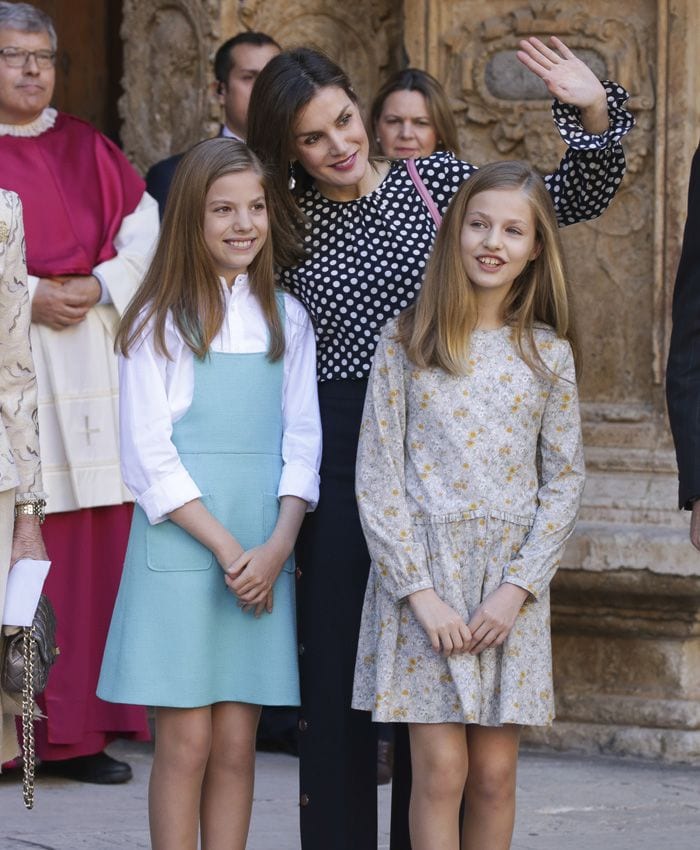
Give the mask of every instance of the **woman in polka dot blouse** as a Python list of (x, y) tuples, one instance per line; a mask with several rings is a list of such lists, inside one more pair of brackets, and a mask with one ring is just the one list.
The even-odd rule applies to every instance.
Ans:
[[(383, 325), (414, 300), (437, 227), (403, 161), (376, 161), (369, 158), (369, 144), (354, 91), (345, 73), (324, 55), (304, 48), (279, 54), (261, 71), (251, 98), (248, 141), (270, 172), (273, 226), (282, 284), (302, 299), (316, 327), (319, 391), (324, 440), (319, 508), (306, 520), (297, 548), (299, 648), (302, 697), (300, 749), (301, 834), (303, 850), (375, 850), (377, 843), (376, 800), (376, 736), (367, 714), (350, 709), (358, 632), (370, 560), (362, 533), (354, 495), (355, 457), (367, 378), (378, 337)], [(518, 59), (543, 80), (555, 98), (553, 110), (556, 126), (569, 147), (556, 172), (545, 178), (561, 226), (594, 218), (605, 210), (621, 181), (626, 166), (620, 140), (633, 125), (633, 117), (622, 107), (628, 94), (615, 83), (602, 83), (563, 43), (553, 37), (553, 50), (535, 38), (521, 43)], [(476, 167), (444, 151), (416, 161), (418, 172), (440, 213)], [(398, 767), (398, 745), (394, 780), (392, 850), (410, 848), (407, 832), (407, 767)]]

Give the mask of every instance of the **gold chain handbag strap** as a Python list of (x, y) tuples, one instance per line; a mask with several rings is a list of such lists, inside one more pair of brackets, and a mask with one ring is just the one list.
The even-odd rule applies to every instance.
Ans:
[(34, 670), (36, 639), (34, 626), (23, 629), (23, 648), (24, 662), (22, 700), (23, 767), (23, 796), (25, 807), (31, 810), (34, 804), (35, 758), (34, 719)]

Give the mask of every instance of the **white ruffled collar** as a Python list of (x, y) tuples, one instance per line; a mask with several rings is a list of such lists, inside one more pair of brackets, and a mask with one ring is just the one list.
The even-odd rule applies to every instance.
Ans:
[(25, 124), (0, 124), (0, 135), (6, 135), (18, 137), (35, 137), (40, 135), (50, 129), (54, 126), (58, 115), (57, 110), (50, 107), (46, 107), (37, 118), (30, 122)]

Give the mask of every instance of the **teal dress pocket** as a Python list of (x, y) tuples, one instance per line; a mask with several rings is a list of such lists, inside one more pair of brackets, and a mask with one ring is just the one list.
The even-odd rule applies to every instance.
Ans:
[[(215, 562), (213, 553), (186, 531), (171, 520), (166, 520), (155, 525), (148, 525), (145, 531), (146, 539), (146, 561), (149, 569), (155, 571), (196, 571), (210, 569)], [(211, 495), (205, 495), (200, 498), (204, 505), (211, 513), (215, 513), (213, 501)]]

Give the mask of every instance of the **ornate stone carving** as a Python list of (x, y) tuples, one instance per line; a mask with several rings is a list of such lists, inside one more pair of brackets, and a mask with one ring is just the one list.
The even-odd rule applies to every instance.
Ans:
[[(630, 106), (637, 111), (651, 110), (654, 105), (654, 92), (648, 64), (641, 59), (648, 54), (650, 33), (640, 17), (636, 20), (617, 7), (613, 16), (590, 6), (584, 11), (579, 5), (552, 0), (532, 0), (514, 9), (512, 3), (492, 3), (485, 6), (468, 2), (451, 4), (448, 28), (442, 36), (438, 72), (447, 83), (458, 113), (463, 113), (463, 121), (491, 127), (491, 140), (499, 154), (516, 155), (536, 162), (544, 169), (552, 169), (559, 158), (561, 149), (553, 135), (532, 132), (533, 128), (543, 123), (548, 116), (550, 99), (544, 86), (516, 61), (514, 55), (520, 40), (532, 35), (544, 38), (556, 34), (590, 63), (600, 75), (618, 80), (635, 89)], [(633, 135), (626, 146), (630, 172), (639, 171), (649, 146), (638, 143)], [(499, 73), (501, 89), (494, 90), (493, 78), (495, 70)], [(499, 5), (509, 7), (501, 14), (495, 14)]]
[(323, 49), (348, 72), (362, 103), (367, 104), (384, 74), (398, 66), (400, 50), (400, 4), (397, 0), (363, 1), (343, 6), (329, 0), (301, 0), (293, 4), (280, 0), (202, 0), (124, 0), (125, 57), (124, 94), (120, 102), (120, 111), (125, 123), (122, 135), (127, 153), (141, 170), (163, 157), (185, 149), (201, 138), (214, 133), (219, 119), (219, 107), (212, 95), (210, 85), (213, 78), (211, 59), (220, 42), (245, 29), (266, 31), (285, 47), (308, 45)]
[[(420, 65), (421, 59), (445, 84), (457, 115), (465, 158), (478, 163), (497, 158), (523, 158), (544, 172), (555, 168), (564, 150), (557, 133), (551, 127), (550, 98), (543, 84), (514, 58), (520, 40), (531, 35), (561, 37), (574, 50), (589, 61), (600, 76), (617, 79), (633, 91), (630, 104), (638, 114), (638, 128), (624, 141), (628, 167), (627, 183), (602, 219), (564, 234), (573, 290), (585, 328), (581, 338), (585, 365), (581, 394), (587, 401), (651, 403), (651, 382), (654, 376), (653, 318), (650, 309), (653, 280), (653, 172), (645, 166), (654, 150), (652, 109), (656, 101), (647, 57), (653, 49), (656, 26), (654, 3), (640, 4), (619, 3), (613, 10), (596, 2), (585, 6), (554, 0), (532, 0), (526, 3), (500, 0), (485, 4), (470, 0), (448, 3), (428, 0), (412, 4), (413, 22), (420, 20), (419, 11), (427, 22), (423, 36), (424, 57), (420, 56), (417, 36), (407, 38), (419, 55), (410, 59)], [(622, 319), (619, 310), (623, 302), (628, 314)]]
[(155, 161), (185, 149), (202, 137), (208, 109), (207, 87), (211, 77), (209, 54), (212, 44), (219, 3), (212, 0), (166, 0), (162, 2), (143, 0), (125, 0), (123, 30), (126, 37), (124, 57), (124, 92), (118, 107), (125, 123), (122, 135), (126, 152), (138, 168), (144, 170)]
[(291, 3), (280, 0), (243, 0), (237, 4), (241, 28), (261, 30), (272, 34), (283, 47), (309, 46), (321, 48), (347, 71), (363, 104), (368, 104), (382, 77), (396, 66), (400, 40), (399, 25), (401, 3), (396, 0), (358, 0), (352, 3), (343, 4), (330, 0), (301, 0)]

